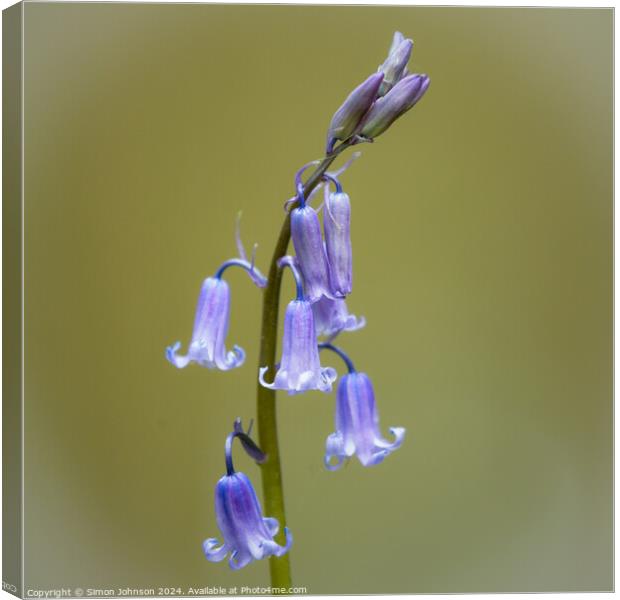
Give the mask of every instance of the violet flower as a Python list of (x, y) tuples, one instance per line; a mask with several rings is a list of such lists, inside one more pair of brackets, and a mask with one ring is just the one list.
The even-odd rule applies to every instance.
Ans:
[(291, 211), (290, 216), (291, 236), (296, 254), (297, 262), (303, 278), (305, 297), (310, 303), (318, 301), (322, 296), (333, 297), (329, 282), (329, 269), (327, 257), (323, 241), (319, 219), (316, 211), (305, 202), (304, 191), (301, 181), (301, 174), (311, 163), (301, 168), (296, 175), (296, 187), (298, 191), (298, 199), (299, 205)]
[(227, 437), (225, 451), (227, 474), (218, 481), (215, 491), (215, 504), (216, 520), (223, 537), (223, 543), (218, 547), (219, 541), (215, 538), (210, 538), (204, 541), (203, 550), (207, 559), (213, 562), (220, 562), (230, 553), (229, 565), (232, 570), (241, 569), (253, 560), (258, 560), (271, 556), (282, 556), (291, 548), (292, 536), (285, 527), (286, 545), (282, 546), (273, 540), (279, 529), (279, 524), (276, 519), (263, 517), (259, 502), (249, 478), (241, 472), (235, 472), (232, 460), (232, 444), (235, 437), (239, 438), (245, 450), (258, 462), (263, 462), (267, 458), (242, 428), (240, 420), (237, 420), (232, 433)]
[(351, 210), (349, 196), (343, 192), (338, 181), (334, 180), (337, 185), (335, 193), (330, 193), (326, 186), (326, 192), (324, 222), (325, 246), (328, 260), (330, 287), (332, 294), (337, 297), (344, 297), (352, 292), (352, 254), (350, 234), (350, 216)]
[(366, 325), (366, 321), (364, 317), (357, 318), (355, 315), (349, 314), (345, 299), (338, 299), (334, 300), (324, 297), (312, 305), (314, 316), (316, 332), (319, 337), (323, 336), (330, 340), (334, 339), (341, 331), (353, 331), (362, 328)]
[(323, 368), (320, 364), (312, 304), (304, 298), (301, 278), (296, 266), (295, 258), (287, 256), (280, 259), (279, 267), (289, 266), (296, 280), (297, 290), (297, 298), (289, 303), (285, 313), (281, 360), (273, 383), (268, 383), (263, 379), (268, 367), (262, 367), (259, 371), (259, 381), (265, 388), (286, 390), (290, 395), (310, 390), (317, 390), (325, 392), (330, 392), (337, 375), (335, 370), (329, 367)]
[(376, 101), (366, 115), (360, 135), (369, 139), (373, 139), (388, 129), (393, 122), (413, 107), (422, 97), (430, 84), (430, 78), (426, 75), (413, 74), (403, 78), (384, 96)]
[[(348, 356), (341, 350), (330, 344), (320, 344), (321, 349), (329, 349), (337, 353), (345, 362), (349, 371), (338, 383), (335, 422), (336, 431), (327, 437), (326, 445), (325, 466), (330, 470), (338, 470), (346, 459), (356, 455), (363, 466), (370, 466), (380, 463), (391, 453), (400, 447), (404, 439), (405, 429), (400, 427), (390, 428), (390, 433), (395, 437), (392, 443), (383, 438), (379, 429), (379, 420), (372, 383), (367, 374), (357, 372)], [(333, 464), (334, 457), (337, 462)]]
[(266, 286), (266, 280), (253, 264), (243, 259), (232, 259), (223, 263), (214, 276), (205, 279), (200, 292), (197, 305), (192, 336), (187, 355), (177, 355), (182, 343), (177, 342), (166, 349), (166, 357), (176, 368), (183, 368), (192, 362), (211, 369), (228, 370), (241, 366), (245, 359), (245, 354), (242, 348), (235, 345), (231, 351), (226, 351), (225, 342), (229, 327), (230, 311), (230, 289), (228, 283), (221, 278), (225, 270), (231, 266), (238, 266), (246, 270), (254, 282), (260, 287)]

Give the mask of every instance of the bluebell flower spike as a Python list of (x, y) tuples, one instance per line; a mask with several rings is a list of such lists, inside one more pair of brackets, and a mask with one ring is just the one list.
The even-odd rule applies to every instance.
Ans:
[(274, 536), (278, 533), (279, 524), (276, 519), (263, 516), (259, 501), (250, 480), (245, 474), (235, 471), (232, 460), (232, 445), (235, 438), (239, 438), (242, 442), (247, 433), (243, 432), (240, 421), (236, 421), (233, 432), (227, 437), (225, 451), (227, 474), (218, 481), (215, 491), (215, 502), (216, 520), (223, 538), (222, 544), (215, 538), (209, 538), (203, 542), (203, 551), (208, 561), (219, 562), (229, 556), (229, 567), (234, 570), (239, 570), (254, 560), (259, 560), (271, 556), (281, 556), (288, 552), (292, 543), (292, 536), (286, 527), (284, 531), (286, 540), (285, 546), (274, 541)]
[(375, 401), (374, 390), (370, 378), (364, 373), (357, 372), (350, 358), (339, 348), (328, 343), (320, 344), (321, 350), (327, 349), (339, 355), (345, 362), (348, 372), (339, 382), (337, 393), (335, 424), (336, 431), (327, 437), (324, 464), (328, 470), (337, 470), (342, 466), (345, 460), (355, 455), (363, 466), (367, 467), (379, 464), (390, 454), (400, 447), (404, 439), (405, 429), (401, 427), (389, 428), (394, 440), (391, 442), (384, 439), (379, 430), (379, 417)]

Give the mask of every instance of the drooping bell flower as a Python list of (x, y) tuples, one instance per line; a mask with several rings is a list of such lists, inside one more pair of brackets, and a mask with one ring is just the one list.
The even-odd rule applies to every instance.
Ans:
[(405, 76), (407, 65), (411, 56), (414, 42), (410, 39), (405, 39), (402, 33), (397, 31), (394, 34), (392, 43), (386, 60), (379, 68), (379, 72), (383, 72), (384, 76), (382, 83), (378, 92), (379, 96), (383, 96), (400, 80)]
[(288, 304), (284, 319), (284, 327), (281, 362), (278, 367), (273, 383), (267, 383), (264, 378), (268, 367), (262, 367), (259, 371), (259, 380), (262, 385), (270, 389), (286, 390), (290, 395), (310, 390), (317, 390), (325, 392), (330, 392), (337, 375), (335, 370), (329, 367), (323, 368), (320, 363), (312, 305), (304, 298), (301, 278), (296, 266), (296, 261), (291, 257), (284, 257), (279, 262), (279, 266), (289, 266), (295, 276), (297, 287), (297, 298)]
[(307, 301), (311, 303), (318, 301), (322, 296), (333, 297), (330, 289), (328, 261), (323, 241), (320, 222), (316, 211), (305, 202), (303, 186), (301, 182), (301, 173), (309, 165), (305, 165), (298, 173), (296, 177), (299, 205), (291, 211), (290, 216), (291, 236), (297, 259), (297, 263), (303, 277), (304, 294)]
[(394, 441), (390, 442), (383, 438), (379, 429), (379, 418), (376, 406), (373, 387), (370, 379), (366, 374), (357, 372), (348, 356), (341, 350), (329, 344), (321, 344), (321, 349), (329, 349), (340, 355), (347, 365), (349, 372), (340, 379), (337, 392), (335, 423), (336, 431), (327, 437), (326, 445), (325, 466), (330, 470), (338, 470), (345, 460), (355, 455), (363, 466), (371, 466), (379, 463), (401, 446), (406, 430), (400, 427), (390, 428), (390, 432), (394, 437)]
[(367, 324), (364, 317), (357, 318), (355, 315), (349, 314), (345, 299), (339, 299), (333, 300), (325, 297), (312, 305), (317, 336), (324, 337), (328, 340), (334, 339), (337, 335), (343, 331), (354, 331), (363, 327)]
[(245, 356), (243, 349), (235, 345), (232, 350), (226, 351), (225, 342), (229, 327), (230, 313), (230, 289), (228, 284), (222, 277), (225, 270), (232, 265), (242, 267), (259, 287), (266, 286), (266, 280), (253, 264), (243, 259), (231, 259), (222, 264), (214, 276), (206, 278), (201, 288), (197, 305), (192, 336), (187, 355), (177, 355), (182, 343), (177, 342), (166, 349), (166, 357), (176, 368), (183, 368), (192, 362), (211, 369), (227, 370), (242, 366)]
[(292, 536), (286, 527), (284, 530), (286, 541), (284, 547), (273, 540), (278, 532), (279, 526), (277, 519), (264, 517), (257, 497), (249, 478), (241, 472), (235, 472), (232, 461), (232, 444), (235, 437), (239, 438), (245, 450), (258, 462), (264, 462), (266, 457), (250, 438), (248, 432), (244, 433), (239, 420), (236, 420), (233, 432), (227, 437), (225, 450), (227, 474), (218, 481), (215, 490), (215, 504), (216, 520), (223, 538), (222, 544), (215, 538), (208, 538), (203, 544), (203, 551), (208, 561), (219, 562), (229, 555), (229, 567), (234, 570), (241, 569), (253, 560), (258, 560), (271, 556), (282, 556), (291, 548)]
[(351, 211), (349, 195), (343, 192), (338, 181), (334, 180), (337, 184), (336, 193), (330, 193), (326, 186), (324, 222), (325, 244), (328, 262), (331, 293), (337, 297), (344, 297), (352, 292), (352, 254), (350, 234), (350, 221)]
[(364, 116), (376, 98), (384, 76), (383, 72), (380, 71), (370, 76), (362, 83), (354, 89), (333, 116), (328, 131), (327, 138), (326, 153), (329, 154), (333, 151), (334, 145), (337, 140), (347, 140), (354, 134)]
[(393, 122), (413, 107), (422, 97), (430, 84), (430, 78), (426, 75), (412, 74), (403, 78), (384, 96), (376, 101), (366, 115), (360, 135), (369, 139), (373, 139), (388, 129)]

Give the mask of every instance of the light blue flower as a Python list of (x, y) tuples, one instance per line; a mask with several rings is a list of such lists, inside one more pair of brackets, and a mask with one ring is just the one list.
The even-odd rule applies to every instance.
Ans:
[(280, 259), (280, 266), (289, 266), (294, 274), (297, 285), (297, 298), (289, 303), (285, 314), (281, 361), (274, 379), (273, 383), (266, 383), (264, 376), (269, 367), (262, 367), (259, 372), (259, 382), (266, 388), (285, 390), (292, 394), (303, 392), (308, 390), (331, 391), (332, 385), (337, 375), (333, 368), (321, 367), (312, 305), (304, 297), (301, 278), (297, 270), (295, 258), (286, 256)]
[(235, 345), (231, 351), (226, 351), (225, 342), (229, 327), (230, 313), (230, 289), (228, 284), (222, 277), (225, 270), (231, 266), (238, 266), (243, 268), (257, 285), (263, 288), (267, 281), (254, 266), (253, 264), (243, 259), (231, 259), (224, 263), (213, 277), (208, 277), (203, 283), (199, 296), (196, 311), (192, 336), (187, 355), (177, 355), (182, 343), (177, 342), (166, 349), (166, 357), (176, 368), (183, 368), (192, 362), (211, 369), (227, 370), (242, 366), (245, 356), (243, 349)]
[(343, 351), (330, 344), (321, 344), (321, 349), (329, 349), (340, 355), (347, 365), (349, 373), (341, 378), (337, 391), (335, 422), (336, 431), (327, 437), (326, 445), (325, 466), (330, 470), (339, 469), (343, 464), (344, 460), (356, 455), (363, 466), (371, 466), (379, 463), (401, 446), (405, 435), (405, 429), (401, 427), (390, 428), (390, 432), (395, 439), (391, 442), (383, 438), (379, 429), (379, 418), (376, 406), (373, 387), (368, 375), (356, 371), (351, 361)]

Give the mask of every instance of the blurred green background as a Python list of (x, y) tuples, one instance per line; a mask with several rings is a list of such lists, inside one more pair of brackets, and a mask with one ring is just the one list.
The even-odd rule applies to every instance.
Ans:
[[(376, 468), (364, 469), (355, 461), (338, 473), (322, 468), (325, 437), (333, 431), (334, 397), (317, 393), (279, 398), (279, 412), (294, 583), (312, 593), (485, 592), (611, 590), (612, 575), (612, 10), (26, 3), (25, 10), (25, 361), (26, 586), (32, 588), (268, 585), (267, 562), (254, 563), (237, 574), (204, 559), (201, 540), (218, 534), (213, 509), (213, 487), (224, 471), (223, 442), (235, 416), (253, 418), (261, 294), (240, 271), (228, 272), (234, 300), (228, 344), (238, 343), (248, 351), (245, 367), (225, 374), (194, 367), (179, 372), (164, 360), (164, 347), (177, 340), (189, 342), (199, 284), (235, 251), (233, 235), (236, 212), (243, 209), (242, 232), (247, 245), (257, 240), (259, 266), (266, 268), (297, 167), (322, 155), (327, 124), (344, 97), (383, 61), (395, 29), (415, 39), (412, 70), (429, 73), (433, 82), (423, 102), (372, 145), (342, 179), (353, 201), (355, 278), (350, 310), (369, 319), (365, 330), (343, 336), (342, 345), (374, 380), (383, 431), (393, 425), (408, 428), (404, 446)], [(258, 468), (239, 451), (235, 460), (260, 488)], [(282, 300), (294, 292), (287, 275)]]

